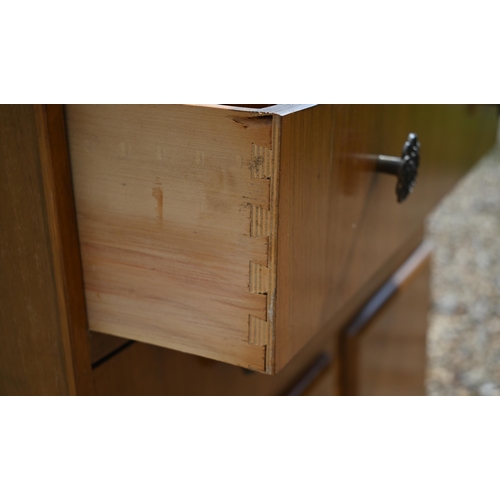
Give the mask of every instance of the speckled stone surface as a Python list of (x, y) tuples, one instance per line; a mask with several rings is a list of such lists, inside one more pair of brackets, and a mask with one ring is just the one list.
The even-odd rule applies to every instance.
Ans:
[(444, 199), (428, 219), (427, 236), (435, 245), (432, 270), (431, 289), (432, 301), (429, 315), (427, 391), (429, 395), (500, 395), (500, 136), (496, 147), (476, 165), (449, 196)]

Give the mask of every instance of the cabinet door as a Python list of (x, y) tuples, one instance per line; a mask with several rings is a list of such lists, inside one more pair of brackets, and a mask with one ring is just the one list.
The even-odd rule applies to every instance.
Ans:
[(430, 245), (425, 243), (419, 247), (405, 263), (379, 290), (365, 306), (344, 331), (342, 337), (342, 392), (347, 395), (425, 395), (427, 317), (429, 300), (430, 256)]

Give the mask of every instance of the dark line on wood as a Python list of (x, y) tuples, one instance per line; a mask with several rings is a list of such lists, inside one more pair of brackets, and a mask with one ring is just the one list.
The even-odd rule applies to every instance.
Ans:
[(312, 384), (316, 380), (320, 373), (324, 371), (328, 367), (332, 360), (331, 355), (327, 353), (322, 353), (313, 363), (308, 370), (303, 376), (296, 384), (286, 395), (289, 396), (299, 396), (305, 392)]
[(390, 299), (415, 272), (428, 257), (432, 250), (432, 245), (428, 242), (424, 241), (410, 256), (405, 262), (375, 293), (345, 330), (345, 336), (350, 337), (358, 335), (378, 312), (385, 306)]
[(389, 300), (395, 293), (399, 289), (392, 277), (382, 285), (382, 286), (366, 304), (347, 329), (345, 334), (350, 337), (357, 335)]
[(95, 369), (101, 366), (101, 365), (109, 360), (129, 347), (133, 344), (135, 344), (135, 341), (131, 340), (105, 356), (98, 361), (93, 364), (92, 365), (92, 369)]

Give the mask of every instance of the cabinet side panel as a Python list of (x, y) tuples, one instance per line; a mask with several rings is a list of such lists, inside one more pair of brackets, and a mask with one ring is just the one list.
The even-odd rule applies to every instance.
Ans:
[(74, 384), (68, 378), (68, 360), (61, 330), (47, 216), (33, 106), (0, 105), (0, 366), (0, 395), (64, 395), (74, 391)]

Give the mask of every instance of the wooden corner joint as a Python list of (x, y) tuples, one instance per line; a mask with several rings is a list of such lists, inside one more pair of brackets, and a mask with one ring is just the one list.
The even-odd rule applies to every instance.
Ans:
[[(273, 166), (272, 150), (263, 146), (252, 144), (252, 150), (249, 168), (251, 173), (251, 178), (267, 180), (271, 179)], [(250, 207), (250, 229), (249, 233), (251, 238), (267, 238), (268, 242), (268, 250), (271, 246), (269, 240), (271, 236), (271, 210), (259, 205), (253, 204)], [(266, 295), (266, 316), (267, 318), (268, 300), (268, 294), (272, 285), (271, 281), (272, 279), (270, 268), (266, 266), (250, 260), (249, 267), (249, 292)], [(269, 322), (249, 314), (249, 335), (248, 340), (250, 344), (262, 346), (268, 346), (270, 337), (270, 326)], [(268, 206), (271, 207), (270, 199)], [(268, 196), (271, 197), (271, 191)], [(270, 260), (268, 255), (268, 264)]]

